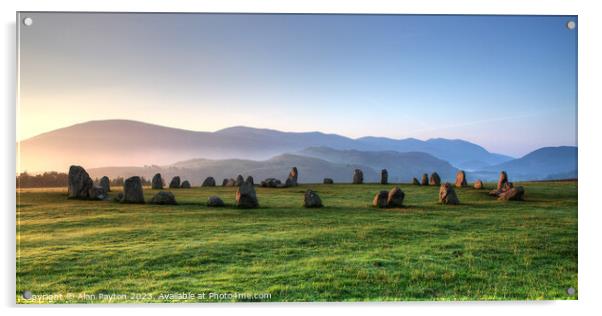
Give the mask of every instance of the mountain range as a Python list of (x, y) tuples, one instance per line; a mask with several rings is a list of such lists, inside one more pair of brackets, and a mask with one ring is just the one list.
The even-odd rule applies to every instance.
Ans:
[(106, 175), (110, 177), (138, 175), (149, 177), (160, 171), (166, 178), (177, 175), (187, 178), (194, 184), (199, 184), (206, 176), (214, 176), (219, 183), (224, 178), (234, 177), (238, 174), (251, 175), (258, 181), (270, 177), (285, 178), (292, 166), (297, 166), (300, 171), (299, 181), (313, 183), (322, 181), (324, 177), (331, 177), (337, 182), (350, 182), (354, 168), (363, 169), (366, 181), (377, 182), (381, 168), (388, 169), (391, 182), (408, 182), (424, 173), (438, 172), (443, 180), (451, 181), (458, 169), (466, 170), (469, 182), (478, 178), (486, 181), (495, 180), (500, 170), (506, 170), (512, 180), (539, 180), (577, 177), (577, 147), (562, 146), (541, 148), (518, 159), (503, 155), (489, 152), (480, 146), (466, 141), (437, 138), (424, 141), (411, 138), (397, 140), (388, 138), (368, 137), (353, 139), (339, 135), (316, 132), (295, 133), (245, 127), (232, 127), (213, 132), (198, 132), (166, 127), (128, 120), (108, 120), (83, 123), (45, 133), (18, 143), (20, 169), (34, 171), (67, 170), (70, 165), (77, 164), (86, 167), (94, 177)]

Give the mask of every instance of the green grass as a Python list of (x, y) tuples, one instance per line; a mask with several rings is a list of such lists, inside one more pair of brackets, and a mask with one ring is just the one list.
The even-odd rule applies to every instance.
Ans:
[[(177, 302), (182, 300), (160, 298), (161, 293), (270, 293), (270, 298), (231, 298), (226, 301), (347, 301), (576, 299), (577, 295), (567, 296), (567, 287), (577, 288), (577, 182), (546, 182), (542, 183), (524, 183), (527, 202), (503, 202), (487, 195), (487, 190), (456, 189), (462, 205), (446, 206), (437, 204), (438, 188), (400, 185), (406, 196), (404, 209), (373, 209), (370, 204), (375, 193), (393, 185), (306, 185), (283, 189), (256, 189), (261, 208), (242, 211), (233, 207), (236, 188), (199, 188), (174, 190), (179, 206), (126, 205), (113, 202), (67, 200), (65, 189), (33, 189), (17, 191), (17, 303), (41, 302), (21, 299), (22, 291), (29, 290), (35, 295), (64, 294), (52, 303), (79, 302)], [(319, 209), (303, 209), (303, 192), (310, 187), (319, 193), (326, 207)], [(207, 196), (218, 194), (229, 206), (225, 208), (209, 208), (205, 206)], [(117, 294), (138, 295), (111, 300), (100, 298), (100, 294)], [(147, 188), (144, 194), (148, 200), (156, 191)], [(197, 298), (191, 301), (224, 301), (218, 299)], [(79, 297), (79, 293), (95, 295), (92, 299)], [(75, 293), (74, 297), (66, 297), (66, 293)]]

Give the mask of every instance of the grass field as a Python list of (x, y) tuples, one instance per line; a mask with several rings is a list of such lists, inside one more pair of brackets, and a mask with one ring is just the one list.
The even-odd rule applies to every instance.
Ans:
[[(463, 300), (577, 299), (578, 295), (567, 295), (567, 288), (577, 288), (577, 182), (524, 183), (527, 202), (503, 202), (487, 195), (488, 190), (456, 189), (462, 205), (446, 206), (437, 204), (438, 188), (407, 185), (399, 186), (406, 194), (405, 209), (373, 209), (370, 204), (375, 193), (393, 185), (306, 185), (283, 189), (257, 189), (260, 209), (240, 210), (232, 207), (236, 189), (231, 187), (199, 188), (173, 190), (179, 206), (126, 205), (113, 202), (66, 200), (66, 189), (25, 189), (17, 191), (17, 303), (116, 302), (332, 301)], [(319, 193), (326, 207), (319, 209), (303, 209), (303, 193), (309, 186)], [(207, 196), (218, 194), (230, 206), (219, 209), (205, 207)], [(248, 296), (209, 297), (210, 293), (244, 293)], [(31, 291), (38, 300), (23, 300), (22, 291)], [(191, 293), (197, 295), (192, 299), (168, 294)], [(146, 188), (145, 195), (148, 200), (156, 191)], [(39, 295), (56, 294), (51, 301)]]

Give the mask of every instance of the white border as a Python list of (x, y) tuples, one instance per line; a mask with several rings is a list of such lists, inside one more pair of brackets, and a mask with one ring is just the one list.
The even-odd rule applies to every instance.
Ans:
[(2, 116), (4, 131), (1, 141), (4, 151), (2, 167), (4, 177), (1, 183), (0, 198), (5, 204), (1, 220), (3, 253), (1, 262), (3, 286), (0, 291), (3, 312), (36, 313), (68, 315), (118, 313), (131, 313), (133, 306), (99, 306), (82, 311), (78, 308), (44, 307), (22, 307), (14, 304), (15, 245), (14, 187), (15, 157), (15, 108), (16, 74), (15, 21), (16, 11), (123, 11), (158, 12), (210, 12), (339, 13), (472, 14), (551, 14), (579, 16), (579, 106), (578, 117), (580, 186), (579, 195), (579, 301), (535, 302), (463, 302), (385, 303), (274, 304), (145, 305), (143, 313), (164, 314), (167, 308), (174, 308), (176, 313), (226, 313), (267, 315), (321, 313), (341, 312), (348, 314), (364, 314), (374, 307), (379, 314), (421, 314), (501, 315), (531, 313), (553, 315), (572, 315), (593, 313), (599, 300), (601, 281), (599, 270), (600, 266), (601, 208), (598, 195), (602, 193), (599, 188), (598, 179), (602, 179), (599, 164), (602, 160), (598, 135), (602, 135), (600, 120), (601, 97), (600, 60), (602, 53), (600, 46), (600, 28), (602, 19), (596, 8), (597, 1), (546, 1), (542, 0), (506, 1), (465, 0), (461, 1), (442, 0), (424, 1), (383, 1), (332, 0), (278, 1), (230, 0), (212, 1), (174, 0), (161, 2), (153, 0), (111, 0), (99, 1), (57, 0), (53, 1), (33, 0), (5, 0), (0, 2), (3, 31), (3, 45), (1, 50), (4, 73), (0, 87), (5, 97)]

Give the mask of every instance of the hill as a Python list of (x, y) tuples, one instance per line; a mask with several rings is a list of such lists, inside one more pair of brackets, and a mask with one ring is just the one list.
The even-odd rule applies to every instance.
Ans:
[(447, 161), (456, 166), (476, 165), (480, 168), (512, 159), (509, 157), (490, 153), (478, 145), (461, 140), (433, 139), (425, 141), (414, 139), (394, 139), (370, 137), (354, 139), (334, 134), (327, 134), (319, 132), (287, 132), (238, 126), (212, 132), (200, 132), (166, 127), (129, 120), (104, 120), (83, 123), (45, 133), (20, 142), (19, 169), (31, 171), (66, 170), (72, 163), (92, 167), (139, 165), (166, 165), (174, 162), (202, 157), (209, 159), (236, 159), (263, 160), (280, 154), (294, 152), (310, 147), (326, 146), (337, 150), (424, 152)]
[(487, 174), (500, 172), (498, 170), (503, 170), (507, 171), (511, 180), (541, 180), (554, 179), (577, 178), (577, 160), (578, 156), (577, 147), (571, 146), (561, 146), (559, 147), (544, 147), (536, 150), (520, 158), (486, 168), (478, 173)]

